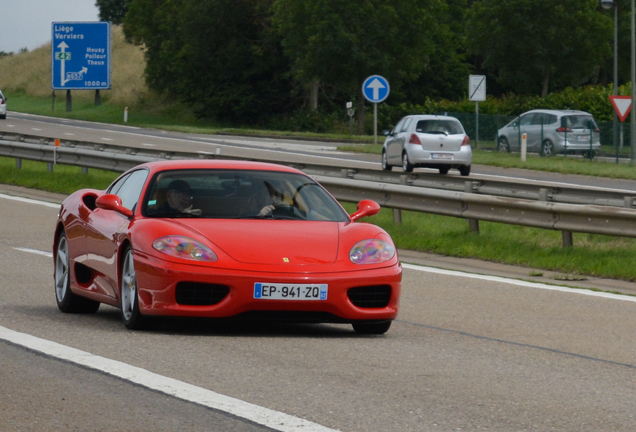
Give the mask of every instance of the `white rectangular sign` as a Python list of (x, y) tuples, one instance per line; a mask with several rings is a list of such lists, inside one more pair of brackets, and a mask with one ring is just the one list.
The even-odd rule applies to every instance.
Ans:
[(469, 75), (469, 100), (474, 101), (486, 101), (486, 75)]

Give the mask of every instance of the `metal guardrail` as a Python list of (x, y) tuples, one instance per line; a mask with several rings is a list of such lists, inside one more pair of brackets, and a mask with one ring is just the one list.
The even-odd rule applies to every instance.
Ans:
[[(464, 218), (471, 221), (471, 228), (478, 231), (478, 220), (564, 231), (564, 246), (572, 245), (571, 232), (579, 232), (636, 238), (636, 211), (633, 207), (636, 195), (623, 191), (578, 187), (555, 187), (547, 183), (530, 185), (524, 182), (475, 180), (434, 174), (390, 172), (366, 169), (355, 169), (304, 163), (286, 163), (311, 175), (322, 184), (339, 200), (354, 202), (364, 199), (371, 199), (386, 207), (396, 210), (408, 210)], [(0, 156), (46, 162), (52, 165), (55, 153), (55, 163), (122, 172), (139, 164), (155, 160), (194, 158), (246, 159), (221, 155), (152, 151), (82, 142), (64, 141), (57, 149), (51, 139), (21, 135), (6, 136), (0, 134)]]

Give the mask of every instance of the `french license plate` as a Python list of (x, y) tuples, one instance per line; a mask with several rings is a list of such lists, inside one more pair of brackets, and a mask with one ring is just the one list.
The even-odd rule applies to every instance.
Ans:
[(437, 153), (432, 153), (431, 156), (432, 159), (441, 159), (448, 160), (453, 159), (453, 156), (451, 154)]
[(578, 140), (589, 140), (590, 138), (590, 136), (588, 135), (577, 135), (576, 138)]
[(254, 288), (254, 299), (291, 300), (326, 300), (328, 293), (328, 284), (295, 284), (273, 283), (255, 283)]

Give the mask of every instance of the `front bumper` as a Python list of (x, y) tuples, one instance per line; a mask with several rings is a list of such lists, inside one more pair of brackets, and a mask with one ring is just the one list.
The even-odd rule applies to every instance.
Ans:
[[(363, 320), (391, 320), (397, 318), (401, 285), (402, 268), (399, 263), (387, 267), (354, 271), (314, 273), (258, 272), (242, 269), (220, 269), (198, 265), (178, 264), (136, 254), (135, 265), (141, 313), (145, 315), (227, 318), (254, 312), (263, 312), (273, 316), (279, 311), (281, 316), (292, 313), (297, 317), (306, 312), (308, 321), (316, 322), (316, 316), (332, 316), (336, 319), (318, 319), (322, 321), (353, 322)], [(266, 300), (254, 298), (254, 286), (256, 282), (295, 284), (328, 284), (328, 295), (326, 300)], [(229, 292), (220, 302), (210, 305), (189, 305), (179, 304), (176, 300), (176, 286), (180, 282), (223, 285), (229, 287)], [(367, 286), (386, 286), (390, 286), (390, 298), (386, 306), (369, 308), (355, 306), (348, 297), (348, 289)]]

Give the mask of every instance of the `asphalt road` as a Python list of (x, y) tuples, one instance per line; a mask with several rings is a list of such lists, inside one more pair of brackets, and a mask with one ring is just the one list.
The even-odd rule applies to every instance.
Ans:
[[(400, 316), (386, 336), (359, 336), (345, 325), (232, 325), (206, 321), (166, 321), (156, 332), (127, 332), (115, 308), (103, 306), (96, 315), (69, 315), (58, 312), (54, 298), (50, 252), (56, 207), (12, 200), (0, 196), (0, 326), (110, 359), (200, 388), (342, 431), (424, 431), (455, 430), (528, 431), (558, 430), (579, 431), (634, 431), (636, 348), (632, 342), (636, 316), (636, 304), (633, 297), (596, 294), (586, 290), (557, 290), (547, 285), (521, 284), (517, 281), (441, 272), (427, 267), (409, 266), (405, 269)], [(130, 385), (118, 379), (0, 342), (1, 361), (0, 430), (159, 430), (158, 423), (166, 430), (240, 430), (257, 425)], [(226, 428), (224, 421), (239, 421)]]
[[(223, 395), (283, 414), (274, 430), (291, 430), (286, 415), (311, 422), (305, 430), (321, 430), (321, 426), (343, 431), (448, 431), (452, 430), (529, 431), (635, 431), (636, 382), (636, 348), (632, 342), (636, 316), (634, 297), (597, 293), (473, 274), (488, 273), (488, 265), (453, 263), (463, 274), (425, 266), (433, 261), (424, 255), (405, 255), (402, 261), (425, 265), (405, 265), (400, 316), (385, 336), (360, 336), (344, 325), (243, 325), (203, 321), (167, 321), (155, 332), (127, 332), (115, 308), (103, 306), (96, 315), (63, 315), (55, 305), (50, 252), (57, 208), (42, 203), (17, 201), (0, 195), (0, 329), (18, 332), (14, 343), (0, 342), (0, 430), (267, 430), (263, 423), (245, 421), (240, 403), (232, 415), (193, 401), (188, 395), (177, 399), (134, 377), (152, 373), (155, 380), (172, 380), (191, 393)], [(71, 133), (110, 143), (174, 147), (239, 154), (329, 158), (336, 164), (376, 162), (372, 156), (342, 155), (320, 143), (273, 143), (269, 140), (233, 138), (233, 143), (182, 135), (109, 126), (57, 120), (52, 123), (16, 118), (11, 114), (0, 129), (44, 135)], [(19, 346), (31, 336), (59, 344), (53, 351), (78, 348), (84, 367)], [(93, 370), (91, 366), (114, 360), (132, 379)], [(563, 181), (592, 181), (598, 187), (601, 180), (566, 176)], [(474, 175), (507, 175), (512, 171), (480, 172), (481, 166)], [(589, 287), (604, 289), (601, 282), (588, 281)], [(56, 201), (45, 194), (36, 194), (47, 201)], [(519, 170), (521, 176), (538, 175)], [(435, 267), (446, 266), (436, 260)]]
[[(5, 121), (0, 121), (0, 131), (54, 138), (91, 142), (98, 144), (117, 145), (135, 148), (168, 151), (183, 151), (204, 154), (209, 153), (232, 156), (247, 156), (275, 162), (282, 161), (316, 163), (353, 168), (372, 168), (380, 169), (380, 156), (369, 154), (355, 154), (337, 151), (337, 147), (345, 143), (235, 136), (225, 135), (209, 135), (182, 133), (159, 130), (48, 117), (10, 112)], [(560, 183), (636, 191), (636, 181), (544, 172), (520, 169), (509, 169), (473, 164), (470, 178), (474, 179), (511, 178), (531, 181), (552, 182), (556, 185)], [(416, 171), (437, 174), (437, 170), (417, 168)], [(458, 171), (451, 171), (448, 175), (459, 175)], [(380, 143), (383, 137), (378, 137)]]

